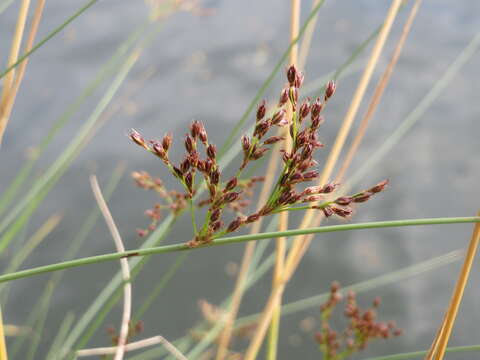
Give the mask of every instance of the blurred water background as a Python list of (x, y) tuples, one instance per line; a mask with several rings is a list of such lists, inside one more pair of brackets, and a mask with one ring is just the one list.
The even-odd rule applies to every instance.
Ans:
[[(162, 177), (169, 186), (174, 184), (161, 163), (132, 144), (125, 135), (132, 126), (153, 139), (171, 130), (179, 140), (192, 119), (204, 120), (212, 142), (221, 144), (288, 45), (289, 5), (287, 1), (204, 1), (202, 5), (215, 11), (207, 17), (180, 12), (167, 20), (151, 45), (143, 53), (118, 98), (150, 71), (150, 79), (123, 103), (120, 110), (96, 134), (30, 221), (27, 232), (16, 240), (29, 235), (55, 211), (65, 214), (60, 225), (23, 266), (30, 267), (59, 261), (95, 203), (88, 184), (89, 173), (96, 173), (104, 187), (119, 162), (127, 166), (127, 175), (121, 181), (109, 204), (128, 248), (137, 248), (141, 242), (134, 230), (146, 224), (142, 211), (153, 204), (152, 196), (133, 185), (128, 172), (144, 169)], [(392, 185), (386, 193), (361, 207), (353, 222), (425, 217), (472, 216), (479, 207), (479, 185), (480, 84), (478, 80), (479, 54), (475, 54), (421, 119), (381, 162), (360, 181), (359, 190), (387, 177)], [(149, 14), (143, 1), (100, 1), (32, 56), (0, 154), (1, 167), (0, 190), (6, 188), (33, 147), (37, 146), (50, 126), (87, 85), (119, 45)], [(286, 303), (324, 292), (335, 279), (347, 286), (466, 246), (472, 225), (444, 225), (318, 235), (285, 294)], [(480, 1), (424, 0), (391, 81), (349, 174), (359, 169), (424, 96), (480, 28)], [(229, 263), (240, 261), (243, 244), (194, 251), (145, 317), (145, 336), (159, 334), (175, 340), (202, 318), (196, 302), (201, 298), (218, 305), (233, 289), (233, 278), (226, 272)], [(383, 298), (383, 319), (395, 319), (406, 332), (401, 338), (373, 345), (362, 357), (428, 348), (448, 301), (459, 269), (459, 261), (429, 273), (359, 295), (359, 301), (366, 306), (376, 294)], [(359, 0), (327, 1), (321, 10), (305, 72), (306, 84), (337, 68), (382, 21), (390, 2)], [(50, 342), (68, 310), (80, 315), (119, 268), (117, 261), (68, 271), (56, 293), (42, 338)], [(301, 330), (300, 322), (306, 318), (318, 319), (318, 307), (282, 318), (280, 358), (320, 359), (311, 331)], [(454, 331), (452, 345), (480, 344), (478, 327), (480, 271), (476, 263)], [(3, 309), (7, 323), (22, 325), (51, 275), (46, 275), (13, 282), (9, 303)], [(320, 137), (327, 147), (331, 146), (359, 79), (359, 70), (338, 82), (337, 94), (328, 109)], [(65, 126), (35, 167), (35, 178), (43, 172), (83, 124), (100, 97), (102, 89), (87, 101), (69, 124)], [(138, 306), (173, 261), (177, 254), (154, 256), (134, 284), (134, 306)], [(73, 13), (84, 1), (47, 1), (39, 39)], [(104, 222), (100, 220), (77, 256), (86, 256), (113, 251), (114, 247)], [(240, 314), (244, 315), (261, 310), (268, 294), (271, 276), (266, 276), (246, 297)], [(6, 55), (18, 12), (18, 0), (0, 17), (1, 53)], [(372, 82), (377, 81), (388, 60), (408, 11), (402, 11), (398, 17)], [(190, 239), (190, 220), (186, 216), (177, 223), (165, 243), (177, 243)], [(109, 344), (104, 325), (88, 346), (99, 346)], [(284, 80), (281, 73), (267, 92), (267, 99), (275, 99)], [(120, 305), (107, 318), (105, 325), (119, 325)], [(472, 359), (475, 354), (460, 354), (448, 359)], [(310, 0), (302, 5), (303, 19), (310, 8)], [(42, 342), (39, 359), (49, 344)], [(365, 64), (367, 50), (356, 65)], [(6, 263), (15, 247), (1, 260)], [(364, 114), (366, 101), (358, 114)], [(318, 161), (324, 161), (325, 149)]]

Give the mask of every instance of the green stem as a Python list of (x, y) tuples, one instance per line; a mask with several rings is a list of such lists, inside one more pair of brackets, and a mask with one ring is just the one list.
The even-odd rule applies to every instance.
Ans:
[[(268, 232), (262, 233), (221, 238), (197, 247), (201, 248), (257, 240), (321, 233), (355, 230), (396, 227), (445, 224), (466, 223), (480, 222), (480, 217), (454, 217), (452, 218), (436, 218), (414, 219), (362, 223), (327, 226), (272, 232)], [(117, 260), (127, 257), (145, 256), (155, 254), (175, 252), (193, 249), (183, 243), (179, 244), (148, 248), (142, 248), (118, 253), (111, 253), (89, 257), (42, 266), (0, 276), (0, 283), (6, 282), (18, 279), (55, 271), (92, 264)]]

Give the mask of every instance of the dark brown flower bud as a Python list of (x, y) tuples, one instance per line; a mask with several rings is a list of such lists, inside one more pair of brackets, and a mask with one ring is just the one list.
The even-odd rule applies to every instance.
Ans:
[(253, 160), (257, 160), (264, 156), (266, 151), (268, 151), (268, 148), (258, 148), (251, 156), (251, 157)]
[(287, 204), (292, 196), (294, 195), (294, 191), (292, 190), (288, 190), (290, 191), (283, 192), (280, 196), (280, 197), (278, 201), (279, 204)]
[(223, 226), (223, 222), (221, 221), (217, 221), (213, 223), (212, 222), (211, 228), (213, 232), (216, 232)]
[(241, 139), (242, 144), (242, 148), (245, 154), (249, 154), (248, 153), (250, 149), (251, 143), (249, 137), (248, 137), (244, 135)]
[(181, 163), (180, 166), (180, 170), (183, 172), (181, 173), (186, 173), (189, 169), (191, 164), (189, 158), (185, 158)]
[(320, 114), (322, 110), (323, 106), (323, 105), (318, 97), (315, 102), (312, 104), (311, 109), (311, 118), (312, 120), (319, 117)]
[(304, 198), (302, 202), (316, 202), (322, 199), (323, 199), (323, 197), (319, 195), (311, 195), (309, 196), (305, 198)]
[(286, 113), (285, 109), (280, 109), (273, 115), (272, 120), (272, 124), (277, 125), (286, 117)]
[(278, 107), (282, 107), (288, 100), (288, 88), (287, 90), (286, 88), (282, 90), (280, 95)]
[(304, 74), (301, 72), (297, 72), (295, 80), (294, 85), (296, 88), (300, 88), (303, 84), (304, 80)]
[(331, 207), (332, 211), (337, 215), (344, 218), (349, 216), (352, 214), (352, 210), (349, 208), (345, 208)]
[(238, 182), (236, 177), (234, 177), (230, 179), (226, 185), (225, 190), (228, 191), (232, 190), (236, 187)]
[(187, 187), (190, 192), (190, 194), (193, 190), (193, 176), (191, 172), (189, 172), (184, 176), (185, 183)]
[(238, 199), (239, 193), (237, 192), (230, 192), (226, 194), (225, 193), (224, 200), (226, 203), (230, 203)]
[(325, 194), (333, 192), (336, 188), (337, 186), (338, 185), (331, 183), (324, 185), (320, 192)]
[(210, 176), (210, 180), (213, 185), (217, 185), (219, 182), (220, 177), (220, 173), (219, 173), (218, 169), (214, 169), (216, 170), (211, 171)]
[(166, 153), (164, 149), (158, 143), (154, 143), (152, 146), (152, 149), (155, 155), (156, 155), (162, 159), (166, 159)]
[(178, 167), (174, 166), (173, 165), (173, 169), (176, 176), (182, 179), (183, 179), (183, 173)]
[(377, 193), (383, 191), (388, 184), (389, 184), (389, 180), (387, 179), (383, 181), (375, 185), (375, 186), (368, 190), (369, 192), (373, 193)]
[(311, 157), (313, 152), (313, 148), (312, 145), (309, 144), (304, 147), (302, 152), (301, 155), (301, 160), (303, 161), (310, 158)]
[(333, 211), (332, 211), (331, 207), (325, 207), (321, 209), (324, 214), (325, 217), (327, 218), (332, 216), (333, 215)]
[(199, 130), (198, 135), (202, 143), (205, 145), (207, 144), (208, 140), (207, 132), (206, 131), (203, 124), (201, 123), (199, 123)]
[(199, 135), (201, 127), (200, 122), (195, 120), (196, 121), (193, 121), (190, 127), (191, 137), (192, 135), (193, 139), (196, 139)]
[(259, 105), (257, 109), (256, 120), (259, 121), (263, 119), (265, 115), (266, 111), (265, 100), (263, 100)]
[(304, 190), (304, 194), (306, 195), (317, 194), (321, 191), (321, 187), (317, 186), (310, 186), (312, 187), (308, 187)]
[(205, 170), (205, 162), (201, 160), (198, 160), (196, 166), (199, 171), (204, 172)]
[(227, 228), (227, 232), (232, 232), (236, 230), (240, 227), (242, 223), (242, 219), (239, 217), (238, 217), (232, 221), (228, 226)]
[(213, 162), (215, 159), (217, 150), (215, 145), (213, 144), (209, 144), (206, 150), (207, 155)]
[(214, 210), (211, 214), (210, 218), (211, 222), (213, 222), (217, 221), (220, 217), (221, 213), (221, 209), (218, 209)]
[(353, 200), (353, 198), (349, 196), (342, 196), (344, 197), (340, 197), (335, 200), (335, 203), (342, 206), (346, 206), (350, 204)]
[(294, 86), (297, 76), (297, 70), (295, 66), (296, 65), (291, 65), (287, 70), (287, 79), (290, 85), (290, 86)]
[(131, 129), (131, 131), (129, 135), (130, 139), (138, 145), (143, 147), (146, 148), (147, 148), (147, 146), (144, 139), (135, 129)]
[(311, 121), (311, 126), (310, 128), (312, 132), (312, 134), (316, 134), (316, 132), (321, 124), (322, 122), (323, 124), (324, 118), (321, 116), (317, 116), (319, 117), (312, 118)]
[(317, 178), (319, 175), (318, 171), (307, 171), (309, 172), (305, 172), (303, 175), (304, 180), (308, 181)]
[(373, 193), (368, 192), (364, 192), (359, 195), (354, 197), (353, 200), (356, 203), (361, 203), (365, 202), (369, 200), (372, 194)]
[(168, 134), (165, 134), (162, 140), (162, 146), (166, 153), (169, 149), (171, 145), (172, 141), (172, 135), (170, 133), (166, 133)]
[(195, 147), (194, 142), (194, 141), (191, 136), (187, 135), (186, 134), (185, 141), (185, 147), (188, 153), (194, 152), (193, 151)]
[(265, 121), (258, 122), (255, 128), (254, 133), (253, 135), (260, 139), (261, 138), (264, 136), (269, 129), (271, 125), (271, 122), (268, 120), (263, 120)]
[(301, 173), (297, 172), (290, 176), (289, 183), (291, 184), (295, 184), (303, 181), (303, 175)]
[(332, 96), (334, 95), (336, 88), (336, 86), (333, 80), (331, 80), (327, 83), (325, 93), (325, 100), (327, 100)]
[(260, 218), (260, 214), (256, 213), (253, 214), (247, 217), (246, 222), (247, 223), (251, 223), (256, 221)]
[(213, 163), (211, 159), (207, 159), (204, 161), (205, 167), (205, 172), (209, 174), (210, 174), (210, 171), (211, 173), (213, 167)]
[(306, 99), (302, 104), (300, 107), (299, 112), (299, 118), (300, 122), (305, 118), (307, 117), (310, 111), (310, 104), (308, 99)]
[(280, 141), (285, 140), (285, 137), (279, 136), (273, 136), (268, 138), (264, 141), (264, 145), (267, 145), (276, 143)]

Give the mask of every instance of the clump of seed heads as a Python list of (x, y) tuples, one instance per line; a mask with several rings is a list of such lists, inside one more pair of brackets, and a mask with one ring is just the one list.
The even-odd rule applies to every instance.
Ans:
[(355, 293), (352, 291), (347, 292), (346, 303), (344, 309), (344, 316), (347, 321), (346, 327), (343, 332), (338, 332), (332, 329), (330, 325), (330, 321), (333, 312), (339, 303), (343, 301), (343, 296), (340, 291), (340, 286), (338, 282), (333, 282), (331, 286), (329, 299), (320, 307), (321, 319), (321, 330), (315, 333), (315, 339), (323, 355), (325, 360), (342, 360), (352, 355), (357, 352), (364, 350), (370, 342), (380, 339), (386, 339), (402, 335), (403, 331), (397, 327), (394, 321), (385, 322), (377, 320), (377, 314), (381, 301), (379, 297), (374, 298), (371, 308), (363, 309), (358, 306)]
[[(174, 196), (165, 190), (158, 179), (152, 179), (147, 173), (134, 173), (134, 178), (138, 185), (144, 188), (154, 190), (171, 203), (164, 206), (177, 213), (190, 205), (194, 232), (194, 237), (187, 245), (194, 247), (206, 244), (217, 238), (257, 221), (262, 217), (286, 211), (317, 209), (326, 217), (336, 216), (347, 219), (352, 213), (352, 205), (365, 202), (384, 189), (388, 181), (383, 181), (368, 189), (349, 196), (333, 197), (339, 185), (332, 182), (322, 186), (304, 186), (320, 177), (315, 169), (318, 164), (314, 159), (314, 152), (324, 146), (319, 139), (318, 133), (320, 126), (324, 121), (322, 111), (335, 92), (336, 86), (333, 81), (328, 82), (323, 97), (313, 100), (309, 98), (299, 101), (299, 93), (305, 77), (292, 64), (286, 72), (288, 83), (282, 91), (278, 102), (268, 117), (265, 101), (261, 102), (257, 109), (254, 129), (251, 135), (245, 135), (240, 139), (244, 157), (234, 177), (225, 179), (217, 161), (217, 147), (208, 141), (208, 135), (203, 124), (198, 121), (193, 121), (184, 139), (185, 154), (179, 164), (174, 164), (169, 157), (169, 151), (172, 145), (172, 135), (166, 134), (161, 141), (146, 139), (134, 129), (130, 134), (131, 140), (159, 158), (164, 163), (171, 174), (178, 179), (184, 190), (183, 194), (178, 193)], [(266, 202), (255, 213), (246, 213), (248, 202), (245, 196), (251, 194), (251, 188), (263, 178), (242, 179), (242, 172), (249, 164), (262, 158), (277, 143), (287, 144), (285, 136), (267, 135), (273, 127), (288, 127), (288, 135), (291, 139), (291, 145), (279, 151), (284, 165)], [(196, 205), (205, 206), (207, 210), (203, 224), (197, 228), (194, 209)], [(163, 205), (159, 205), (158, 210), (150, 209), (146, 214), (153, 220), (148, 229), (153, 229), (158, 221), (158, 213)], [(225, 225), (223, 218), (225, 209), (232, 209), (237, 216)], [(195, 205), (193, 199), (200, 191), (206, 190), (208, 196)], [(292, 108), (291, 117), (287, 116), (287, 107)], [(140, 235), (145, 235), (148, 230), (142, 230)], [(199, 182), (197, 174), (203, 178)]]

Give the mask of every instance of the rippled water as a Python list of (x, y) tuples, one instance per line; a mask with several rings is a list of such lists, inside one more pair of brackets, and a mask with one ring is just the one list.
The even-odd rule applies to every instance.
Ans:
[[(204, 121), (214, 142), (221, 143), (287, 46), (289, 9), (284, 2), (271, 1), (208, 1), (205, 6), (216, 9), (213, 15), (201, 17), (183, 13), (169, 19), (150, 47), (146, 48), (123, 90), (128, 90), (151, 69), (151, 79), (122, 105), (121, 111), (102, 127), (48, 197), (19, 239), (29, 235), (54, 212), (65, 214), (62, 223), (38, 249), (25, 267), (59, 261), (88, 213), (95, 205), (88, 184), (88, 175), (95, 171), (104, 185), (120, 161), (130, 170), (144, 169), (163, 175), (165, 171), (157, 161), (129, 143), (124, 133), (132, 126), (155, 138), (170, 130), (179, 138), (192, 118)], [(476, 53), (422, 118), (361, 182), (359, 189), (387, 177), (392, 183), (388, 192), (361, 207), (353, 221), (473, 215), (479, 205), (479, 106), (478, 57)], [(5, 190), (31, 147), (36, 146), (56, 119), (81, 92), (116, 48), (147, 16), (147, 9), (141, 1), (101, 1), (35, 54), (29, 66), (0, 155), (3, 170), (0, 177), (0, 187)], [(326, 291), (334, 278), (347, 286), (466, 246), (472, 225), (437, 226), (318, 235), (284, 296), (287, 303)], [(425, 0), (388, 88), (351, 170), (351, 175), (365, 162), (417, 104), (479, 29), (480, 2), (470, 1)], [(202, 318), (196, 304), (199, 298), (218, 304), (232, 289), (232, 280), (224, 270), (229, 262), (240, 260), (241, 244), (193, 252), (145, 318), (145, 335), (161, 334), (174, 340)], [(366, 304), (376, 295), (383, 296), (385, 318), (396, 319), (407, 335), (386, 344), (377, 344), (367, 351), (370, 356), (427, 348), (442, 315), (459, 269), (459, 262), (423, 275), (386, 286), (360, 296), (360, 301)], [(388, 2), (356, 1), (327, 1), (321, 11), (306, 70), (307, 83), (336, 68), (382, 21)], [(117, 262), (68, 270), (54, 298), (42, 338), (49, 344), (68, 310), (80, 316), (118, 268)], [(111, 200), (111, 208), (129, 249), (140, 245), (134, 229), (146, 223), (142, 213), (153, 201), (125, 176)], [(320, 358), (310, 333), (303, 332), (298, 325), (303, 318), (319, 315), (316, 307), (282, 319), (280, 358)], [(3, 312), (8, 323), (22, 324), (48, 281), (49, 275), (16, 282)], [(477, 265), (468, 286), (451, 345), (478, 344), (478, 283), (480, 276)], [(326, 113), (327, 120), (320, 138), (330, 147), (359, 79), (359, 71), (339, 82), (337, 93)], [(60, 133), (36, 167), (34, 178), (46, 169), (87, 118), (101, 95), (98, 91)], [(134, 284), (134, 306), (138, 306), (174, 260), (176, 255), (155, 255)], [(44, 36), (83, 3), (79, 1), (47, 3), (39, 37)], [(113, 244), (102, 221), (94, 229), (78, 257), (113, 251)], [(246, 298), (240, 313), (247, 314), (260, 310), (268, 294), (270, 280), (267, 276)], [(387, 62), (408, 12), (401, 12), (373, 81), (377, 80)], [(1, 16), (0, 28), (5, 40), (12, 36), (19, 2)], [(189, 219), (180, 220), (166, 242), (186, 241), (190, 237)], [(96, 346), (109, 343), (103, 328), (89, 345)], [(117, 306), (105, 324), (118, 324), (121, 310)], [(267, 94), (275, 97), (283, 81), (279, 76)], [(463, 354), (448, 359), (470, 359), (475, 356)], [(3, 40), (0, 50), (5, 54), (10, 44)], [(302, 10), (305, 15), (310, 5), (305, 2)]]

